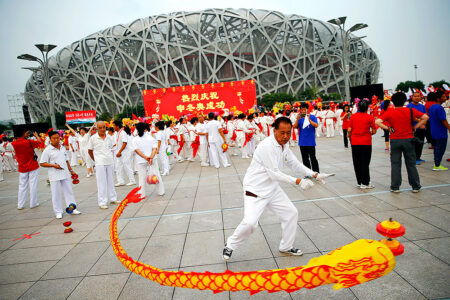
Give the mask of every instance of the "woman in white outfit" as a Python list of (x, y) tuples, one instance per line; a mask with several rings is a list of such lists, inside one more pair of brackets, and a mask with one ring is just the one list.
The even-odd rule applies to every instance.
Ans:
[(80, 148), (80, 153), (82, 160), (85, 165), (87, 169), (87, 177), (94, 175), (94, 173), (93, 169), (94, 163), (90, 157), (88, 153), (88, 149), (87, 146), (93, 129), (95, 125), (95, 122), (88, 132), (86, 128), (83, 128), (85, 127), (80, 128), (80, 133), (78, 133), (66, 123), (66, 127), (77, 137)]
[(160, 121), (155, 124), (156, 133), (155, 135), (158, 145), (158, 156), (160, 163), (162, 176), (166, 176), (169, 175), (170, 167), (169, 161), (167, 153), (167, 138), (166, 134), (164, 130), (165, 124), (164, 126), (164, 121)]
[(155, 184), (158, 186), (158, 195), (164, 195), (165, 191), (161, 176), (159, 172), (157, 162), (154, 158), (157, 152), (158, 142), (150, 135), (150, 129), (149, 124), (143, 123), (139, 123), (135, 125), (138, 132), (138, 134), (133, 140), (133, 147), (136, 154), (137, 154), (136, 159), (137, 164), (138, 176), (139, 187), (141, 188), (140, 192), (143, 197), (146, 197), (147, 193), (146, 191), (147, 181), (147, 175), (157, 175), (159, 183)]

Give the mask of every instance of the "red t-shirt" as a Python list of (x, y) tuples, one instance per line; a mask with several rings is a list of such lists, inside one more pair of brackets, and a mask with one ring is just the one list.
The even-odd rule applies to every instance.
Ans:
[[(390, 125), (394, 130), (395, 132), (390, 134), (390, 139), (406, 139), (413, 138), (412, 126), (410, 109), (405, 107), (395, 107), (397, 108), (392, 108), (385, 112), (380, 118), (384, 121), (388, 121)], [(412, 107), (413, 115), (413, 119), (422, 117), (423, 113), (413, 108)]]
[(428, 114), (429, 109), (432, 105), (437, 104), (437, 102), (431, 101), (427, 101), (425, 104), (426, 111)]
[(366, 113), (357, 112), (351, 116), (349, 123), (349, 128), (351, 128), (351, 145), (372, 145), (372, 139), (371, 128), (375, 128), (375, 122), (374, 117)]
[[(341, 121), (343, 121), (342, 125), (342, 129), (348, 129), (350, 123), (349, 120), (348, 115)], [(346, 112), (342, 112), (341, 115), (341, 117), (343, 117), (345, 113)], [(350, 113), (349, 111), (348, 114)]]
[(16, 157), (18, 164), (18, 170), (20, 173), (24, 173), (33, 171), (39, 168), (39, 164), (34, 158), (34, 148), (38, 148), (40, 144), (38, 141), (23, 139), (24, 138), (19, 138), (15, 141), (11, 143), (15, 151)]

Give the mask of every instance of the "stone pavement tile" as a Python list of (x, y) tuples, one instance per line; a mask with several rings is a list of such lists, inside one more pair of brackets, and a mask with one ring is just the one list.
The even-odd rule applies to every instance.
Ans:
[[(267, 270), (278, 269), (278, 266), (273, 258), (269, 258), (267, 259), (257, 259), (248, 261), (236, 262), (232, 262), (228, 263), (229, 269), (234, 272), (245, 271)], [(260, 292), (251, 296), (248, 291), (241, 291), (237, 292), (230, 292), (230, 299), (291, 299), (288, 293), (282, 292), (274, 293), (270, 294), (265, 291)]]
[[(244, 206), (244, 200), (243, 193), (239, 192), (238, 193), (232, 192), (231, 194), (231, 192), (228, 194), (222, 194), (221, 199), (222, 206), (223, 208), (242, 207)], [(221, 188), (224, 189), (224, 187)]]
[[(1, 239), (0, 240), (0, 251), (8, 249), (15, 244), (19, 243), (22, 240), (15, 241), (11, 241), (14, 239), (8, 238), (3, 238)], [(20, 235), (15, 238), (17, 238), (22, 236), (24, 235)]]
[[(268, 244), (259, 226), (251, 235), (245, 243), (238, 249), (233, 252), (233, 255), (229, 261), (230, 262), (242, 261), (247, 260), (253, 260), (273, 257)], [(234, 229), (225, 230), (225, 240), (234, 233)]]
[(189, 233), (194, 232), (198, 232), (216, 230), (223, 229), (222, 214), (221, 212), (211, 212), (209, 213), (205, 213), (195, 214), (191, 215), (191, 218), (188, 230)]
[[(383, 238), (380, 234), (378, 234), (376, 230), (376, 226), (379, 222), (368, 215), (362, 215), (337, 217), (333, 219), (338, 223), (354, 236), (358, 239), (370, 239), (379, 240)], [(396, 239), (400, 241), (406, 240), (402, 237)]]
[(38, 281), (19, 299), (66, 299), (81, 281), (84, 278), (80, 277), (70, 278), (50, 280)]
[(130, 220), (124, 228), (120, 233), (119, 237), (122, 241), (122, 239), (130, 239), (142, 237), (149, 237), (152, 233), (160, 217), (151, 218), (135, 219)]
[(290, 294), (293, 300), (299, 299), (303, 300), (304, 299), (314, 299), (312, 300), (321, 299), (330, 299), (337, 300), (358, 299), (354, 295), (350, 290), (345, 288), (338, 290), (334, 290), (331, 284), (323, 286), (320, 286), (310, 290), (305, 288), (299, 290)]
[[(279, 252), (279, 246), (281, 238), (281, 233), (282, 233), (280, 224), (273, 224), (271, 225), (261, 225), (261, 228), (265, 237), (268, 242), (270, 248), (274, 257), (282, 257), (286, 255)], [(311, 241), (306, 235), (300, 227), (297, 227), (296, 238), (294, 243), (294, 247), (301, 249), (305, 253), (318, 252), (318, 250)]]
[(448, 279), (450, 272), (450, 266), (446, 264), (424, 251), (421, 251), (420, 248), (412, 243), (406, 242), (404, 242), (405, 250), (404, 254), (396, 257), (396, 264), (395, 271), (402, 277), (418, 290), (426, 297), (430, 299), (448, 297), (450, 294), (450, 287)]
[(316, 205), (326, 212), (329, 216), (333, 217), (353, 215), (359, 214), (362, 212), (359, 210), (354, 206), (350, 203), (343, 199), (330, 199), (332, 200), (316, 201), (315, 203)]
[(382, 277), (350, 288), (356, 296), (360, 299), (420, 299), (426, 299), (425, 297), (406, 281), (401, 277), (394, 271), (393, 271), (388, 274)]
[(145, 247), (139, 259), (141, 261), (147, 264), (154, 266), (158, 268), (178, 268), (181, 260), (185, 238), (185, 234), (180, 234), (178, 235), (156, 236), (152, 236)]
[(370, 214), (379, 221), (387, 220), (391, 217), (396, 221), (402, 224), (406, 228), (406, 232), (404, 237), (411, 240), (416, 240), (448, 236), (448, 233), (445, 232), (403, 211), (399, 210), (397, 211), (381, 212)]
[(107, 247), (110, 247), (110, 243), (105, 241), (99, 241), (101, 242), (84, 243), (78, 244), (68, 253), (62, 259), (58, 261), (56, 265), (46, 273), (43, 279), (52, 279), (72, 277), (85, 276), (87, 273), (98, 260), (102, 254), (103, 254)]
[(196, 195), (196, 197), (210, 197), (216, 195), (220, 195), (220, 186), (217, 184), (212, 183), (204, 186), (199, 186)]
[(191, 212), (194, 204), (194, 199), (192, 198), (184, 198), (180, 199), (170, 200), (164, 212), (164, 214), (169, 214), (185, 212)]
[(449, 212), (443, 209), (439, 208), (435, 206), (425, 207), (417, 208), (405, 209), (406, 212), (413, 215), (418, 218), (435, 226), (445, 231), (450, 232), (450, 216)]
[(36, 281), (40, 279), (47, 271), (55, 265), (57, 261), (55, 259), (54, 261), (36, 262), (19, 264), (9, 265), (0, 266), (0, 282), (3, 284), (23, 282), (32, 281)]
[(294, 204), (297, 207), (298, 211), (298, 217), (299, 221), (316, 219), (329, 218), (329, 215), (323, 210), (318, 206), (317, 206), (315, 202), (298, 202)]
[(159, 284), (148, 279), (142, 277), (134, 273), (132, 273), (125, 285), (118, 299), (124, 300), (127, 299), (133, 300), (140, 299), (159, 299), (163, 300), (167, 299), (171, 299), (173, 294), (174, 288), (169, 286), (162, 286)]
[(117, 299), (129, 276), (128, 272), (123, 274), (113, 274), (93, 276), (85, 277), (71, 294), (68, 299), (97, 299), (101, 300), (106, 299)]
[(63, 215), (63, 219), (54, 219), (47, 225), (59, 225), (66, 221), (71, 221), (74, 223), (94, 222), (103, 220), (110, 214), (112, 214), (112, 210), (108, 209), (109, 210), (101, 210), (97, 206), (94, 213), (84, 213), (83, 211), (81, 215), (69, 215), (65, 214)]
[[(110, 240), (109, 229), (109, 221), (107, 222), (102, 222), (86, 236), (81, 242), (84, 243), (89, 242), (104, 241), (108, 241)], [(128, 223), (130, 221), (126, 220), (119, 220), (117, 224), (117, 229), (119, 234)]]
[(373, 196), (387, 203), (400, 209), (429, 206), (429, 204), (424, 201), (416, 199), (410, 196), (413, 194), (409, 191), (403, 191), (400, 193), (393, 193), (389, 192), (380, 194), (374, 194)]
[(450, 211), (450, 204), (445, 204), (441, 205), (436, 205), (439, 207), (448, 211)]
[(31, 248), (6, 250), (0, 254), (0, 265), (9, 265), (14, 264), (35, 262), (55, 260), (59, 260), (69, 252), (75, 245), (71, 244), (69, 245), (48, 246)]
[(236, 228), (242, 220), (244, 215), (244, 210), (242, 209), (233, 209), (229, 210), (225, 210), (223, 211), (223, 215), (224, 229)]
[[(332, 183), (327, 182), (323, 186), (327, 189), (333, 192), (334, 195), (338, 195), (343, 196), (341, 195), (355, 194), (364, 193), (360, 189), (356, 188), (356, 179), (353, 179), (353, 181), (349, 181), (343, 182), (344, 181), (338, 182), (330, 182)], [(320, 186), (321, 184), (316, 182), (315, 186)]]
[(196, 186), (194, 187), (189, 187), (181, 188), (177, 188), (172, 196), (172, 199), (192, 198), (194, 198), (196, 193), (197, 188)]
[(28, 235), (33, 233), (38, 232), (41, 227), (42, 226), (34, 226), (36, 227), (18, 228), (12, 229), (8, 229), (0, 230), (0, 239), (11, 239), (11, 240), (21, 237), (25, 234), (29, 234)]
[(222, 253), (224, 245), (224, 241), (223, 230), (216, 230), (218, 231), (213, 231), (189, 233), (187, 234), (182, 256), (181, 263), (181, 267), (190, 266), (202, 265), (211, 264), (218, 264), (223, 262)]
[[(450, 204), (450, 198), (447, 194), (435, 191), (432, 189), (427, 189), (421, 189), (420, 193), (414, 194), (411, 195), (412, 198), (421, 200), (422, 201), (433, 205), (444, 204)], [(449, 177), (449, 181), (450, 183), (450, 179)]]
[(221, 204), (220, 195), (211, 195), (213, 196), (208, 196), (196, 197), (195, 200), (192, 210), (195, 211), (203, 211), (221, 209)]
[(321, 219), (319, 220), (314, 220), (300, 221), (299, 225), (320, 251), (326, 251), (333, 250), (337, 248), (352, 242), (355, 240), (348, 232), (335, 221), (332, 219)]
[[(90, 270), (87, 275), (94, 275), (109, 274), (125, 272), (130, 272), (122, 264), (118, 259), (114, 253), (111, 246), (107, 248), (107, 249), (92, 268)], [(121, 244), (124, 249), (130, 257), (134, 258), (139, 257), (143, 249), (147, 242), (148, 238), (138, 238), (136, 239), (127, 239), (121, 240)]]
[(448, 264), (450, 265), (450, 237), (446, 237), (442, 238), (439, 238), (429, 239), (414, 241), (414, 243), (418, 245), (420, 248), (418, 249), (422, 248), (426, 250), (432, 254), (433, 255), (444, 261)]
[[(82, 232), (87, 231), (89, 232), (99, 225), (101, 221), (97, 220), (98, 221), (84, 222), (72, 221), (72, 225), (70, 226), (74, 231), (72, 232)], [(65, 227), (61, 224), (65, 222), (61, 221), (60, 224), (54, 224), (46, 225), (35, 231), (38, 231), (42, 233), (40, 234), (54, 234), (63, 233), (65, 228)]]
[(165, 209), (169, 202), (168, 200), (158, 200), (160, 201), (145, 202), (140, 209), (136, 212), (135, 217), (146, 216), (159, 215), (163, 213)]
[(41, 226), (49, 224), (50, 222), (54, 220), (54, 218), (40, 218), (42, 219), (22, 220), (14, 220), (14, 219), (4, 222), (0, 223), (0, 229), (5, 229), (24, 228), (37, 226)]
[(32, 286), (34, 282), (26, 282), (22, 283), (4, 284), (0, 285), (0, 298), (1, 300), (5, 299), (17, 299), (26, 291)]
[(302, 192), (301, 189), (288, 186), (290, 187), (283, 188), (283, 190), (289, 198), (291, 201), (300, 200), (306, 200), (306, 198)]
[[(63, 230), (58, 234), (46, 234), (40, 233), (42, 234), (35, 235), (30, 239), (23, 239), (18, 243), (14, 245), (11, 249), (29, 248), (40, 247), (46, 247), (51, 246), (71, 244), (72, 245), (79, 242), (89, 233), (87, 232), (77, 232), (75, 231), (69, 234), (64, 234)], [(64, 228), (61, 224), (61, 228), (64, 229)]]
[[(230, 292), (224, 292), (217, 294), (213, 294), (213, 292), (208, 290), (201, 290), (182, 288), (175, 288), (175, 293), (174, 291), (173, 299), (184, 300), (189, 300), (189, 299), (193, 300), (210, 299), (212, 298), (220, 300), (223, 299), (229, 299)], [(220, 264), (206, 265), (202, 266), (188, 267), (183, 267), (182, 270), (186, 272), (205, 272), (207, 271), (213, 273), (218, 273), (225, 272), (227, 269), (225, 262)]]
[(345, 200), (362, 211), (369, 213), (381, 211), (397, 210), (398, 208), (387, 203), (373, 196), (367, 195), (361, 195), (363, 196), (351, 197), (345, 198)]
[(317, 199), (337, 196), (334, 192), (330, 190), (325, 188), (326, 185), (316, 184), (313, 187), (307, 190), (300, 190), (299, 188), (299, 193), (303, 194), (304, 199)]
[(191, 215), (180, 215), (178, 216), (165, 216), (161, 217), (159, 222), (156, 227), (154, 231), (153, 236), (171, 235), (176, 234), (186, 233), (187, 232), (190, 216)]

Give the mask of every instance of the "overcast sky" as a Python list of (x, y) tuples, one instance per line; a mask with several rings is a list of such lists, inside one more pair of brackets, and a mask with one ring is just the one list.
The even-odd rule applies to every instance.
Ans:
[(380, 82), (384, 83), (385, 88), (394, 88), (399, 81), (414, 80), (414, 64), (419, 65), (418, 78), (426, 84), (441, 79), (450, 80), (450, 40), (449, 27), (450, 0), (431, 0), (427, 1), (411, 0), (312, 0), (245, 0), (233, 0), (219, 1), (215, 0), (185, 1), (165, 0), (161, 1), (139, 0), (17, 0), (0, 0), (1, 45), (0, 50), (0, 107), (0, 120), (10, 119), (6, 96), (23, 92), (24, 86), (31, 72), (20, 67), (37, 66), (31, 62), (21, 61), (15, 58), (20, 54), (27, 53), (38, 56), (39, 52), (33, 45), (37, 43), (49, 43), (58, 45), (53, 54), (73, 42), (95, 32), (120, 23), (129, 23), (136, 19), (154, 15), (179, 11), (193, 11), (211, 8), (246, 8), (276, 10), (286, 14), (297, 14), (325, 21), (335, 17), (346, 16), (349, 26), (362, 21), (370, 26), (356, 34), (368, 36), (364, 39), (377, 54), (381, 62)]

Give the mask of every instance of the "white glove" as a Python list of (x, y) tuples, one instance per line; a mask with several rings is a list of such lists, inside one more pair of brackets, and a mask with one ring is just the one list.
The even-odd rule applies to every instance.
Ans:
[(305, 178), (301, 180), (299, 185), (302, 190), (306, 190), (312, 187), (313, 185), (314, 187), (314, 183), (310, 180)]
[(325, 180), (323, 180), (331, 176), (332, 176), (336, 175), (334, 174), (318, 173), (317, 178), (316, 176), (316, 180), (323, 184), (325, 184)]

